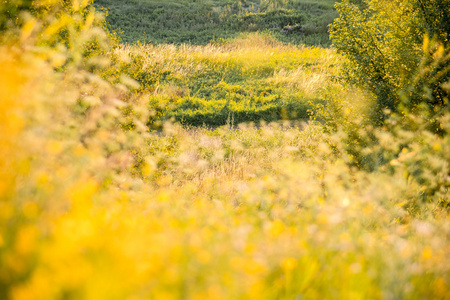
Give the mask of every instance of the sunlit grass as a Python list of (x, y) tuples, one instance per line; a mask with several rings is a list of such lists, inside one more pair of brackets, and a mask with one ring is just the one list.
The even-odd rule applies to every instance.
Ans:
[[(63, 47), (47, 52), (33, 43), (41, 37), (37, 28), (35, 33), (11, 45), (0, 46), (0, 153), (0, 299), (405, 299), (450, 299), (450, 219), (444, 193), (439, 203), (423, 197), (424, 191), (431, 185), (413, 180), (407, 167), (429, 160), (432, 167), (445, 169), (449, 137), (434, 135), (427, 131), (398, 131), (366, 126), (363, 113), (370, 108), (370, 98), (356, 89), (342, 86), (332, 78), (338, 70), (340, 58), (331, 50), (287, 46), (256, 36), (221, 45), (197, 46), (124, 46), (114, 50), (113, 61), (97, 68), (75, 47), (67, 53)], [(193, 93), (192, 77), (201, 76), (205, 80), (222, 70), (229, 70), (233, 63), (243, 72), (227, 72), (229, 81), (211, 80), (228, 93), (241, 89), (259, 88), (256, 84), (323, 100), (310, 106), (317, 120), (264, 122), (214, 128), (187, 126), (165, 121), (159, 131), (150, 131), (145, 123), (162, 108), (149, 106), (149, 99), (160, 97), (169, 103)], [(354, 164), (354, 154), (347, 151), (352, 142), (355, 133), (380, 137), (380, 143), (361, 150), (365, 153), (383, 154), (388, 163), (370, 173)], [(155, 74), (156, 81), (136, 83), (134, 74)], [(64, 70), (52, 63), (60, 56), (68, 60)], [(64, 13), (66, 22), (77, 25), (80, 19)], [(160, 80), (164, 70), (170, 70), (171, 79)], [(194, 91), (205, 96), (211, 85)], [(443, 175), (429, 172), (431, 180)], [(141, 61), (142, 73), (135, 67)], [(119, 73), (117, 63), (124, 62)], [(140, 60), (133, 61), (133, 52)]]
[(270, 36), (258, 34), (249, 34), (222, 44), (211, 44), (206, 46), (144, 45), (126, 46), (116, 49), (114, 55), (121, 66), (115, 76), (123, 72), (136, 79), (141, 85), (140, 91), (150, 92), (150, 106), (158, 110), (152, 120), (153, 125), (172, 118), (187, 125), (219, 126), (232, 123), (253, 122), (287, 120), (307, 120), (309, 116), (308, 112), (314, 105), (326, 101), (322, 91), (328, 89), (336, 89), (337, 84), (333, 80), (341, 65), (340, 59), (331, 49), (301, 47), (282, 44)]

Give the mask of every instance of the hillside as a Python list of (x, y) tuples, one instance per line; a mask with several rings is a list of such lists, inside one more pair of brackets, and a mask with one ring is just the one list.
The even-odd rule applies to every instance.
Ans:
[(261, 31), (269, 33), (281, 41), (296, 44), (316, 45), (329, 46), (328, 26), (337, 15), (334, 6), (335, 0), (243, 0), (220, 0), (192, 1), (182, 0), (174, 1), (152, 0), (96, 0), (95, 5), (100, 8), (102, 7), (109, 12), (107, 19), (112, 29), (120, 29), (120, 35), (124, 43), (131, 43), (139, 41), (143, 43), (172, 43), (179, 44), (184, 43), (205, 45), (212, 41), (219, 41), (235, 37), (242, 33)]

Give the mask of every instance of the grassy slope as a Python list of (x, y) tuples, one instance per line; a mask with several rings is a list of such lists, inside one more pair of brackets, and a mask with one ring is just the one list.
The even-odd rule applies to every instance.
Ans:
[(121, 36), (124, 42), (129, 43), (139, 41), (143, 42), (160, 43), (164, 42), (178, 44), (182, 43), (201, 44), (206, 44), (213, 40), (218, 40), (232, 38), (243, 32), (268, 31), (281, 41), (299, 44), (328, 46), (330, 42), (328, 38), (327, 29), (328, 24), (337, 16), (333, 6), (336, 0), (303, 0), (279, 1), (255, 0), (251, 1), (223, 0), (193, 1), (179, 0), (175, 1), (153, 0), (97, 0), (96, 5), (109, 11), (108, 21), (113, 29), (120, 28), (123, 32)]
[[(113, 28), (120, 27), (123, 31), (122, 36), (124, 43), (137, 41), (157, 43), (166, 42), (172, 43), (209, 44), (205, 47), (185, 46), (127, 46), (115, 52), (120, 65), (115, 75), (126, 73), (141, 84), (141, 91), (150, 92), (149, 106), (156, 110), (149, 123), (153, 124), (172, 118), (184, 124), (197, 126), (201, 125), (214, 126), (250, 122), (306, 119), (312, 106), (324, 100), (320, 92), (329, 83), (327, 79), (335, 72), (338, 58), (331, 51), (292, 46), (283, 46), (281, 42), (302, 43), (313, 45), (329, 45), (327, 26), (335, 16), (334, 0), (258, 1), (157, 1), (153, 0), (135, 1), (98, 0), (95, 5), (103, 6), (109, 10), (108, 20)], [(265, 33), (251, 33), (254, 31), (264, 31)]]
[(322, 92), (325, 88), (332, 89), (336, 85), (329, 80), (340, 66), (339, 58), (331, 49), (309, 48), (284, 45), (269, 37), (258, 34), (249, 34), (222, 45), (190, 46), (159, 45), (125, 46), (116, 50), (115, 56), (120, 65), (115, 75), (126, 73), (141, 84), (141, 91), (149, 92), (149, 105), (155, 110), (150, 122), (154, 123), (172, 118), (184, 124), (196, 126), (217, 126), (247, 122), (290, 120), (303, 120), (309, 117), (308, 111), (315, 105), (326, 100)]

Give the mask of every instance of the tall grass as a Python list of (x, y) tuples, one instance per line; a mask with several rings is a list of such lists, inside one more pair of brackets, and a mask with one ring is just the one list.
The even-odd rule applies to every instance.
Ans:
[[(85, 4), (74, 1), (69, 8), (46, 2), (43, 11), (56, 13), (47, 16), (23, 14), (24, 20), (3, 33), (0, 48), (0, 176), (0, 299), (411, 299), (449, 299), (450, 269), (450, 223), (446, 190), (449, 154), (448, 135), (435, 135), (424, 128), (406, 130), (393, 120), (383, 128), (364, 127), (364, 109), (369, 100), (362, 94), (336, 84), (324, 91), (317, 88), (327, 79), (301, 65), (319, 61), (316, 67), (331, 70), (339, 57), (327, 50), (270, 45), (273, 56), (260, 56), (251, 43), (242, 39), (225, 45), (201, 47), (150, 46), (118, 48), (110, 61), (100, 23), (90, 23)], [(233, 62), (246, 70), (245, 76), (261, 76), (259, 83), (269, 82), (291, 92), (297, 88), (328, 101), (313, 106), (317, 122), (300, 123), (278, 122), (257, 126), (241, 124), (238, 129), (225, 127), (212, 130), (165, 122), (160, 133), (150, 133), (145, 124), (156, 108), (148, 106), (148, 98), (183, 94), (183, 88), (149, 82), (139, 84), (132, 78), (134, 65), (125, 64), (118, 74), (118, 61), (126, 61), (132, 52), (144, 62), (144, 74), (168, 67), (182, 81), (206, 73), (209, 67)], [(386, 163), (368, 173), (354, 163), (357, 150), (368, 158), (382, 156)], [(428, 162), (421, 181), (412, 176), (422, 162)], [(378, 145), (351, 144), (366, 137), (378, 138)], [(42, 34), (52, 23), (57, 29), (53, 40)], [(410, 116), (410, 124), (419, 125), (426, 120)], [(443, 114), (441, 123), (448, 127), (448, 115)], [(78, 30), (84, 34), (58, 35)], [(351, 139), (357, 132), (361, 139)], [(259, 67), (268, 65), (269, 72)]]
[(268, 122), (282, 120), (307, 120), (309, 116), (308, 111), (316, 104), (325, 101), (322, 91), (326, 89), (336, 89), (337, 84), (333, 82), (333, 74), (337, 74), (340, 66), (339, 57), (331, 50), (284, 45), (269, 36), (258, 34), (250, 34), (219, 44), (210, 44), (206, 46), (144, 45), (124, 46), (115, 50), (114, 55), (119, 65), (114, 74), (118, 79), (123, 72), (140, 82), (141, 87), (138, 91), (150, 93), (149, 100), (150, 106), (155, 109), (154, 116), (150, 121), (153, 125), (172, 118), (186, 125), (204, 125), (214, 127), (229, 124), (231, 119), (235, 125), (244, 122)]

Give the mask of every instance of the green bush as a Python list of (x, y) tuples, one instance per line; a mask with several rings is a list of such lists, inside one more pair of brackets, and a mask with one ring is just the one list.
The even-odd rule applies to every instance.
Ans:
[(332, 145), (338, 154), (346, 158), (347, 164), (367, 171), (391, 174), (400, 173), (409, 181), (421, 186), (420, 193), (408, 201), (408, 210), (417, 213), (422, 203), (428, 203), (449, 208), (449, 199), (448, 190), (450, 186), (449, 153), (445, 146), (448, 142), (450, 59), (448, 16), (450, 12), (450, 3), (446, 1), (421, 1), (411, 0), (399, 2), (366, 0), (364, 10), (346, 0), (336, 6), (341, 15), (332, 25), (331, 35), (336, 48), (349, 59), (344, 67), (345, 77), (350, 83), (355, 83), (366, 88), (376, 99), (371, 120), (348, 120), (342, 125), (332, 128), (339, 132)]
[[(430, 49), (423, 43), (424, 39), (438, 41), (442, 44), (441, 53), (436, 55), (447, 55), (448, 51), (450, 26), (449, 28), (450, 3), (446, 0), (423, 1), (419, 0), (397, 1), (384, 1), (366, 0), (364, 8), (360, 8), (346, 0), (336, 4), (340, 17), (331, 25), (331, 37), (335, 48), (349, 59), (345, 71), (347, 80), (360, 85), (370, 90), (377, 97), (377, 105), (374, 111), (378, 122), (384, 118), (383, 110), (399, 111), (400, 95), (404, 88), (413, 82), (417, 73), (424, 67), (421, 63), (423, 58), (430, 55)], [(433, 68), (427, 76), (422, 76), (421, 84), (425, 84), (431, 95), (424, 97), (420, 89), (416, 89), (415, 95), (410, 88), (408, 98), (411, 103), (407, 105), (411, 107), (423, 102), (428, 104), (431, 108), (444, 105), (445, 99), (449, 96), (440, 86), (450, 78), (446, 62), (443, 62)]]

